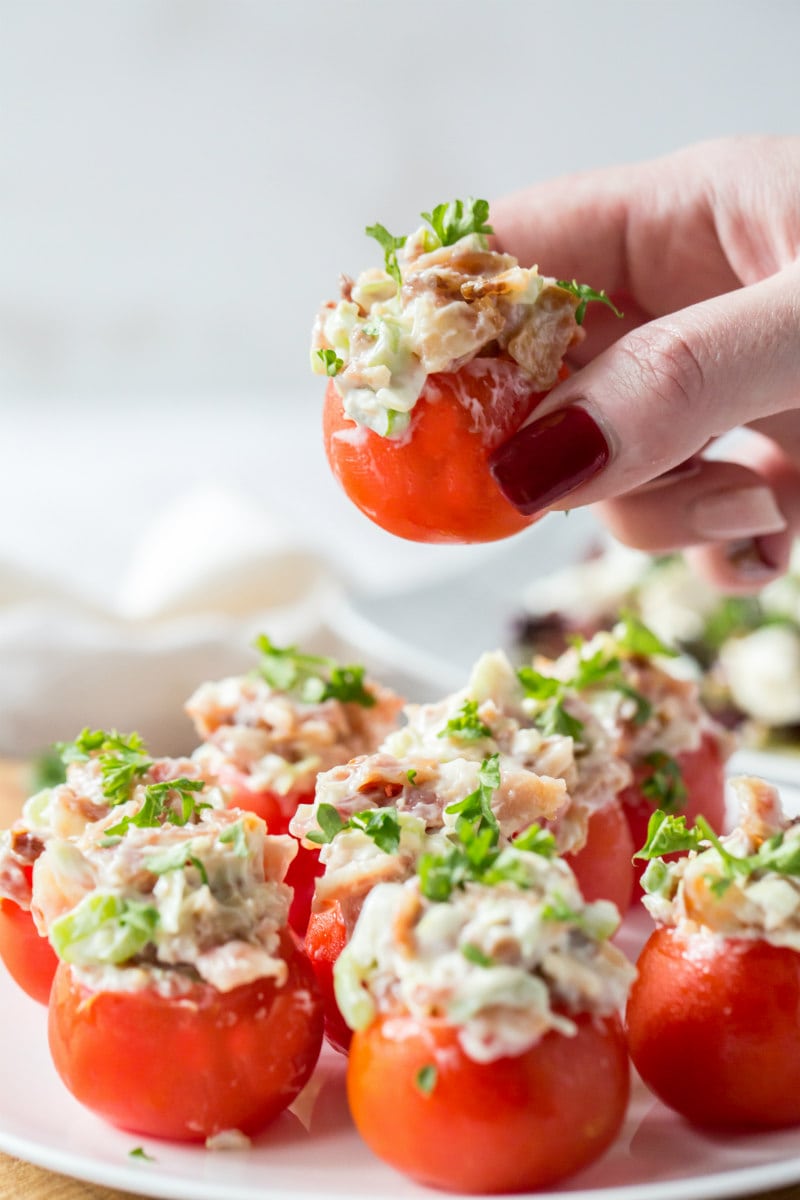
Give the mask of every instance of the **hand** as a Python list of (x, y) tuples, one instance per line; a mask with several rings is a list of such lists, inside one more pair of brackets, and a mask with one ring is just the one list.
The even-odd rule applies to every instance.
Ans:
[[(688, 546), (696, 566), (727, 591), (749, 591), (786, 570), (793, 536), (800, 526), (800, 145), (799, 138), (733, 138), (699, 145), (649, 163), (581, 174), (538, 185), (491, 205), (497, 245), (549, 274), (605, 288), (625, 312), (621, 321), (602, 305), (591, 306), (586, 339), (574, 355), (575, 374), (553, 390), (526, 425), (493, 455), (492, 472), (508, 499), (524, 512), (599, 503), (599, 515), (620, 541), (656, 553)], [(715, 439), (738, 426), (745, 426), (721, 461), (708, 456)]]

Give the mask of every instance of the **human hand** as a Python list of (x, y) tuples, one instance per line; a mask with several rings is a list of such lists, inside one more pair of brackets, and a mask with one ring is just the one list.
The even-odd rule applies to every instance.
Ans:
[[(793, 536), (800, 529), (800, 138), (735, 138), (702, 144), (648, 163), (590, 172), (541, 184), (491, 204), (497, 244), (527, 264), (538, 260), (541, 272), (605, 287), (626, 314), (621, 321), (600, 304), (593, 308), (587, 337), (574, 354), (575, 373), (551, 392), (522, 429), (493, 455), (492, 472), (507, 498), (524, 512), (597, 503), (602, 520), (622, 542), (657, 553), (687, 547), (698, 570), (727, 591), (751, 591), (786, 570)], [(722, 461), (707, 456), (715, 438), (741, 425), (747, 428)]]

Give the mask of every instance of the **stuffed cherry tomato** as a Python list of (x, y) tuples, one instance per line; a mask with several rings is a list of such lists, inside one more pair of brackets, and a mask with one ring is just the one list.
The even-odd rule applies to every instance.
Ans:
[(350, 498), (371, 520), (400, 537), (427, 542), (484, 542), (513, 535), (542, 514), (521, 515), (504, 497), (490, 472), (490, 455), (522, 425), (564, 372), (564, 355), (583, 335), (580, 325), (589, 299), (609, 300), (586, 286), (539, 276), (537, 268), (523, 268), (513, 256), (489, 249), (488, 202), (472, 199), (439, 205), (410, 237), (394, 237), (380, 224), (366, 229), (384, 249), (384, 270), (365, 270), (356, 281), (343, 277), (341, 300), (324, 305), (314, 327), (312, 369), (331, 378), (325, 402), (324, 439), (330, 466)]
[(367, 897), (352, 936), (335, 967), (336, 997), (354, 1032), (348, 1064), (348, 1097), (357, 1129), (377, 1155), (421, 1183), (455, 1191), (488, 1192), (534, 1190), (551, 1185), (598, 1158), (616, 1136), (625, 1114), (629, 1090), (627, 1049), (617, 1010), (634, 971), (607, 939), (620, 918), (609, 902), (584, 903), (569, 867), (552, 850), (490, 849), (479, 831), (463, 831), (443, 852), (437, 846), (421, 857), (417, 876), (401, 884), (379, 884)]
[(190, 1140), (207, 1138), (231, 1128), (254, 1132), (290, 1102), (307, 1081), (319, 1052), (323, 1021), (322, 1006), (310, 967), (286, 924), (292, 890), (282, 881), (297, 846), (289, 836), (267, 836), (264, 823), (253, 814), (227, 809), (222, 792), (200, 780), (183, 777), (132, 786), (130, 796), (71, 842), (52, 837), (35, 865), (32, 903), (60, 960), (50, 1002), (50, 1044), (57, 1071), (77, 1099), (111, 1122), (140, 1133)]
[[(278, 648), (263, 634), (254, 643), (260, 654), (257, 669), (248, 675), (202, 684), (185, 705), (203, 742), (192, 757), (207, 778), (216, 780), (225, 791), (231, 806), (254, 812), (266, 821), (270, 834), (284, 834), (299, 806), (312, 803), (318, 773), (374, 748), (395, 724), (402, 700), (390, 690), (365, 677), (363, 666), (342, 666), (329, 658), (302, 653), (294, 647)], [(285, 880), (295, 890), (289, 922), (301, 938), (305, 935), (316, 877), (321, 873), (316, 848), (301, 845)]]
[(49, 1013), (49, 1040), (55, 1066), (67, 1087), (82, 1104), (115, 1125), (140, 1134), (182, 1140), (201, 1140), (227, 1130), (255, 1133), (293, 1101), (310, 1076), (318, 1056), (322, 1032), (321, 1008), (309, 964), (285, 934), (280, 948), (288, 971), (279, 987), (274, 979), (258, 978), (224, 993), (201, 980), (164, 995), (164, 978), (145, 987), (135, 986), (111, 990), (85, 982), (77, 969), (63, 962), (56, 973)]
[(334, 475), (357, 507), (379, 526), (404, 539), (427, 542), (488, 542), (511, 536), (537, 520), (542, 514), (522, 515), (501, 492), (489, 470), (490, 454), (519, 428), (546, 393), (531, 387), (529, 376), (513, 361), (502, 358), (477, 358), (455, 372), (430, 375), (413, 411), (409, 428), (402, 438), (387, 438), (367, 428), (357, 429), (346, 415), (334, 380), (329, 383), (325, 398), (323, 432), (326, 454)]
[[(643, 1079), (663, 1102), (694, 1123), (723, 1127), (773, 1127), (800, 1124), (800, 875), (800, 822), (784, 819), (775, 789), (757, 779), (732, 780), (741, 808), (739, 825), (721, 840), (702, 817), (687, 831), (684, 821), (658, 813), (652, 820), (644, 856), (652, 860), (644, 876), (645, 904), (660, 925), (644, 947), (626, 1010), (631, 1057)], [(661, 852), (688, 850), (689, 854), (665, 863)]]

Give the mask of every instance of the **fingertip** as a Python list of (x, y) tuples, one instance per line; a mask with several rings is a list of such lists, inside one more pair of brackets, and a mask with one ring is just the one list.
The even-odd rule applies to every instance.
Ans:
[(729, 594), (747, 594), (756, 592), (785, 573), (788, 569), (793, 540), (790, 532), (785, 530), (777, 533), (702, 546), (689, 547), (685, 552), (686, 560), (693, 569), (720, 590)]

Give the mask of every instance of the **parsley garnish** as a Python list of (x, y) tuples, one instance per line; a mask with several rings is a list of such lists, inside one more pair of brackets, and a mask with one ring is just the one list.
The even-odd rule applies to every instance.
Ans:
[(209, 879), (204, 864), (192, 851), (192, 843), (189, 841), (182, 844), (170, 847), (160, 851), (144, 859), (145, 868), (155, 874), (160, 875), (175, 870), (181, 870), (188, 865), (193, 865), (200, 875), (203, 884), (209, 887)]
[(57, 786), (65, 781), (66, 775), (65, 767), (58, 744), (42, 751), (33, 761), (31, 765), (31, 791), (35, 792)]
[(414, 785), (416, 780), (417, 773), (417, 769), (411, 767), (406, 773), (407, 781), (408, 779), (409, 784)]
[(487, 223), (489, 215), (489, 204), (487, 200), (469, 197), (465, 200), (457, 200), (437, 205), (431, 213), (424, 212), (420, 214), (432, 228), (443, 246), (451, 245), (469, 234), (488, 235), (494, 232), (492, 226)]
[(401, 287), (402, 279), (397, 257), (397, 250), (402, 249), (408, 237), (404, 236), (398, 237), (393, 235), (381, 224), (377, 223), (374, 225), (366, 227), (365, 231), (368, 236), (373, 238), (377, 241), (384, 251), (386, 273)]
[(644, 761), (653, 770), (640, 782), (640, 789), (643, 795), (661, 810), (670, 813), (680, 812), (685, 804), (687, 793), (680, 766), (676, 759), (662, 751), (657, 750), (645, 756)]
[(575, 311), (575, 320), (578, 325), (582, 325), (588, 303), (592, 301), (599, 301), (611, 309), (618, 318), (623, 317), (623, 313), (619, 311), (604, 290), (597, 291), (588, 285), (580, 284), (576, 281), (558, 280), (556, 285), (577, 297), (580, 301)]
[(492, 731), (481, 719), (478, 712), (478, 702), (473, 699), (466, 699), (463, 703), (456, 716), (448, 721), (443, 729), (438, 733), (438, 737), (450, 737), (463, 741), (484, 739), (492, 736)]
[(460, 948), (463, 957), (472, 964), (487, 968), (493, 966), (493, 960), (482, 951), (479, 947), (472, 943), (463, 943)]
[(128, 1151), (128, 1157), (149, 1162), (153, 1162), (157, 1161), (154, 1157), (147, 1153), (143, 1147), (138, 1146)]
[(398, 851), (401, 833), (397, 809), (392, 807), (365, 810), (354, 814), (346, 821), (342, 819), (335, 807), (326, 803), (321, 803), (317, 809), (318, 830), (313, 830), (305, 835), (308, 841), (321, 845), (330, 843), (337, 834), (346, 829), (354, 829), (363, 832), (385, 853), (394, 855)]
[(244, 828), (243, 821), (240, 819), (230, 826), (224, 832), (219, 835), (219, 842), (225, 844), (231, 844), (233, 854), (238, 857), (247, 857), (248, 853), (248, 846), (246, 833)]
[(620, 623), (613, 629), (613, 638), (617, 645), (632, 656), (649, 657), (655, 655), (666, 657), (677, 657), (679, 652), (665, 643), (634, 614), (628, 610), (621, 614)]
[(494, 792), (500, 785), (501, 777), (498, 753), (483, 760), (479, 769), (477, 789), (462, 799), (447, 806), (445, 812), (449, 814), (457, 814), (456, 833), (463, 839), (462, 834), (467, 828), (477, 834), (487, 830), (491, 833), (491, 844), (495, 845), (499, 837), (499, 826), (491, 805)]
[(432, 1064), (426, 1064), (417, 1071), (415, 1078), (415, 1083), (418, 1089), (425, 1095), (430, 1095), (433, 1091), (437, 1083), (438, 1075), (436, 1066)]
[(517, 677), (522, 686), (527, 697), (543, 702), (543, 706), (533, 718), (534, 723), (546, 737), (557, 735), (572, 737), (575, 741), (579, 741), (583, 732), (583, 723), (568, 712), (563, 704), (569, 683), (550, 676), (544, 675), (530, 667), (524, 667), (517, 670)]
[(556, 893), (552, 899), (542, 906), (541, 915), (544, 920), (554, 921), (580, 925), (583, 919), (581, 914), (568, 906), (562, 897)]
[(121, 821), (105, 830), (106, 838), (112, 838), (124, 835), (131, 826), (142, 828), (154, 827), (166, 822), (180, 826), (186, 825), (201, 809), (209, 807), (207, 803), (198, 803), (194, 794), (205, 789), (205, 781), (181, 777), (176, 779), (149, 785), (144, 790), (144, 801), (141, 808), (132, 816), (125, 815)]
[(146, 752), (144, 743), (138, 732), (124, 735), (114, 731), (92, 730), (85, 728), (72, 743), (58, 743), (57, 748), (65, 765), (96, 758), (99, 763), (103, 781), (102, 791), (112, 807), (129, 800), (133, 785), (145, 774), (152, 764), (152, 760)]
[(318, 359), (324, 369), (324, 373), (331, 377), (338, 375), (342, 369), (344, 362), (336, 353), (333, 349), (326, 348), (324, 349), (318, 349), (315, 353), (316, 358)]
[(375, 697), (364, 685), (365, 668), (355, 665), (341, 666), (332, 658), (301, 653), (294, 645), (284, 648), (276, 647), (266, 635), (262, 634), (255, 639), (254, 646), (260, 653), (259, 671), (266, 681), (277, 690), (296, 694), (304, 703), (320, 703), (331, 698), (344, 703), (356, 703), (364, 707), (373, 707), (376, 702)]
[(513, 839), (512, 846), (518, 850), (536, 853), (545, 858), (552, 858), (556, 853), (556, 839), (552, 833), (541, 828), (538, 824), (534, 823), (525, 831)]

